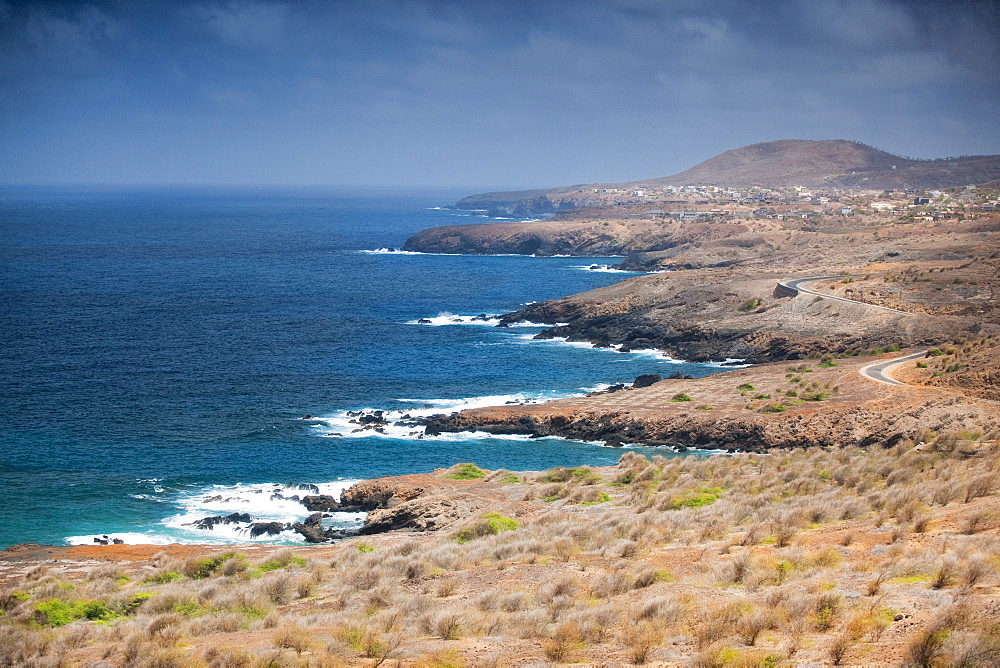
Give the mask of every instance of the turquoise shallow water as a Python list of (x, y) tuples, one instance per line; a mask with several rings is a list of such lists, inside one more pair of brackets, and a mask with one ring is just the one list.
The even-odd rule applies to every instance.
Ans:
[[(186, 525), (194, 518), (247, 511), (257, 518), (289, 520), (306, 515), (301, 505), (275, 497), (274, 490), (308, 482), (331, 492), (356, 479), (429, 470), (468, 460), (490, 468), (530, 469), (615, 462), (622, 451), (557, 439), (492, 438), (467, 434), (420, 440), (398, 429), (385, 436), (359, 436), (346, 431), (345, 411), (363, 408), (446, 411), (474, 403), (566, 396), (606, 383), (629, 381), (641, 373), (712, 373), (717, 367), (674, 363), (649, 354), (626, 354), (530, 338), (538, 327), (499, 328), (449, 317), (509, 312), (524, 304), (611, 284), (628, 275), (589, 269), (614, 259), (444, 256), (384, 252), (423, 227), (482, 221), (465, 213), (436, 208), (468, 193), (368, 191), (160, 189), (109, 190), (4, 188), (0, 202), (0, 366), (0, 547), (19, 542), (90, 542), (94, 534), (116, 534), (132, 542), (227, 542), (247, 539), (239, 526), (204, 532)], [(296, 541), (296, 535), (283, 534), (274, 540)], [(358, 518), (333, 518), (347, 525)], [(306, 413), (325, 420), (301, 420)]]

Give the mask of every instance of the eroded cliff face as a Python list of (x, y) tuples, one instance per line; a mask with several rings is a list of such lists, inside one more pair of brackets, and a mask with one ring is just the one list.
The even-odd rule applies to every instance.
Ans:
[(587, 223), (566, 224), (533, 222), (529, 223), (485, 223), (480, 225), (440, 227), (423, 230), (406, 241), (402, 249), (409, 251), (481, 255), (498, 254), (515, 254), (549, 256), (559, 255), (606, 256), (621, 255), (630, 251), (630, 239)]
[[(404, 249), (412, 251), (469, 254), (507, 254), (603, 256), (662, 251), (689, 244), (711, 242), (751, 234), (751, 226), (733, 222), (710, 222), (684, 223), (670, 219), (621, 219), (597, 220), (561, 217), (557, 219), (525, 222), (499, 222), (430, 228), (417, 233), (405, 242)], [(764, 242), (756, 237), (732, 243), (738, 246), (752, 248)]]

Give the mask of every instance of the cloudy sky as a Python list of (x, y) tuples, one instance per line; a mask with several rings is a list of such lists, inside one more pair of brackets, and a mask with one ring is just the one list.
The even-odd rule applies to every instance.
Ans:
[(650, 178), (672, 174), (732, 147), (785, 138), (858, 140), (895, 153), (924, 158), (1000, 152), (1000, 2), (984, 1), (803, 0), (747, 2), (740, 0), (87, 0), (65, 1), (0, 0), (0, 183), (135, 183), (543, 186)]

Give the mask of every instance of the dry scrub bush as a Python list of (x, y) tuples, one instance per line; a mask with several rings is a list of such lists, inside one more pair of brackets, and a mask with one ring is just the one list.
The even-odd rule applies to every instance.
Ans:
[(778, 618), (776, 614), (773, 610), (752, 608), (743, 613), (737, 625), (739, 635), (744, 644), (751, 646), (755, 645), (758, 637), (763, 631), (777, 627), (778, 623)]
[(997, 484), (997, 478), (995, 474), (991, 473), (987, 473), (976, 476), (967, 482), (963, 490), (963, 499), (964, 503), (970, 503), (973, 499), (982, 497), (991, 493)]
[(543, 653), (549, 660), (562, 663), (567, 660), (571, 651), (582, 644), (583, 637), (578, 624), (571, 620), (558, 624), (553, 631), (551, 637), (542, 642)]
[(256, 665), (258, 657), (249, 651), (239, 648), (210, 646), (202, 656), (206, 664), (211, 668), (250, 668)]
[(704, 649), (722, 640), (736, 636), (739, 632), (738, 625), (750, 606), (742, 601), (737, 601), (731, 603), (701, 610), (690, 620), (691, 626), (691, 632), (695, 645), (699, 649)]
[(308, 630), (296, 625), (287, 625), (279, 628), (272, 637), (272, 641), (275, 646), (281, 648), (293, 649), (297, 654), (301, 654), (312, 649), (315, 643), (311, 634)]
[(664, 630), (662, 626), (648, 620), (640, 620), (626, 625), (621, 631), (618, 637), (618, 642), (623, 646), (626, 657), (631, 664), (645, 664), (655, 649), (663, 642)]
[(513, 633), (517, 637), (525, 639), (540, 639), (548, 637), (547, 629), (549, 621), (549, 615), (543, 610), (523, 610), (510, 614), (507, 621), (508, 627)]
[(208, 615), (192, 620), (189, 625), (189, 633), (193, 636), (201, 636), (222, 633), (229, 633), (237, 631), (242, 628), (246, 621), (245, 617), (242, 614), (222, 612)]

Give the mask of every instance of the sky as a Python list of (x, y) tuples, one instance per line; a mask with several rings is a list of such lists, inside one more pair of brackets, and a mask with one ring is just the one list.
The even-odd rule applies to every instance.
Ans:
[(88, 0), (64, 1), (0, 0), (0, 183), (438, 186), (538, 187), (645, 179), (674, 174), (728, 149), (778, 139), (852, 139), (910, 158), (1000, 153), (1000, 1), (791, 0), (482, 0)]

